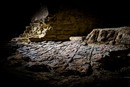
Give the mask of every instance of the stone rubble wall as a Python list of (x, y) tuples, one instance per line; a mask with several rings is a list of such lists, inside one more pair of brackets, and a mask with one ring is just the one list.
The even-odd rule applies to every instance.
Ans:
[(117, 45), (115, 44), (119, 45), (123, 44), (124, 45), (130, 45), (130, 27), (121, 27), (117, 28), (107, 28), (99, 29), (101, 28), (97, 29), (93, 29), (93, 31), (89, 34), (88, 35), (85, 40), (86, 43), (89, 44), (104, 44)]

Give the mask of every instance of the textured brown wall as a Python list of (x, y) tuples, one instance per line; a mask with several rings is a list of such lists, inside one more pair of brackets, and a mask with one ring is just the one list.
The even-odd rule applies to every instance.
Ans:
[(59, 30), (64, 30), (64, 32), (72, 33), (72, 35), (81, 35), (86, 34), (87, 36), (87, 33), (91, 31), (91, 29), (95, 26), (96, 22), (96, 19), (93, 17), (92, 17), (88, 14), (84, 12), (77, 9), (60, 9), (59, 11), (54, 14), (52, 20), (50, 20), (50, 24), (53, 28), (54, 29), (58, 31)]
[(51, 15), (50, 19), (47, 23), (48, 25), (49, 23), (52, 28), (50, 32), (49, 30), (46, 35), (46, 38), (51, 38), (51, 37), (55, 38), (55, 37), (59, 40), (66, 40), (71, 36), (76, 36), (87, 35), (95, 26), (97, 21), (96, 18), (91, 16), (85, 12), (81, 10), (73, 8), (69, 9), (65, 8), (62, 8), (52, 15)]

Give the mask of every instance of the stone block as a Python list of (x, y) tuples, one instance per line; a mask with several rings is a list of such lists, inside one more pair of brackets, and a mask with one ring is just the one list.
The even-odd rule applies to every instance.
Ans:
[(86, 36), (72, 36), (68, 38), (72, 41), (83, 41), (85, 37)]

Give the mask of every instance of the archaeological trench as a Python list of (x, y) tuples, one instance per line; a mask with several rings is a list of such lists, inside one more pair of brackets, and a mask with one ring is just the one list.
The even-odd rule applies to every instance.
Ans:
[(11, 85), (15, 86), (17, 83), (23, 86), (32, 86), (37, 85), (35, 86), (60, 87), (90, 87), (94, 86), (94, 87), (117, 86), (130, 86), (130, 31), (130, 27), (126, 26), (113, 27), (109, 28), (109, 27), (104, 28), (96, 27), (97, 20), (89, 15), (85, 14), (86, 16), (81, 12), (75, 9), (63, 9), (52, 14), (51, 15), (48, 11), (46, 7), (41, 12), (35, 15), (29, 24), (25, 26), (25, 30), (18, 36), (11, 39), (6, 46), (7, 57), (8, 58), (4, 59), (3, 70), (5, 74), (9, 75), (9, 82), (14, 81)]

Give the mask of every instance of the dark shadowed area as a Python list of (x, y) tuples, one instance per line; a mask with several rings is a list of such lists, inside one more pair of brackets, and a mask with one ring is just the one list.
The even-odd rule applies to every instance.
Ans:
[[(84, 0), (78, 0), (70, 2), (69, 0), (61, 0), (63, 1), (57, 0), (46, 0), (30, 1), (26, 1), (20, 0), (22, 1), (9, 1), (7, 4), (7, 1), (2, 2), (3, 6), (1, 6), (2, 10), (3, 19), (4, 23), (4, 32), (9, 34), (8, 35), (4, 35), (5, 38), (9, 39), (12, 37), (18, 36), (18, 35), (24, 31), (25, 27), (25, 26), (29, 25), (30, 21), (32, 17), (42, 6), (47, 5), (48, 8), (51, 13), (52, 11), (52, 13), (59, 9), (59, 7), (65, 7), (68, 9), (72, 8), (76, 8), (84, 11), (91, 15), (92, 15), (101, 21), (103, 22), (96, 27), (113, 27), (128, 26), (130, 25), (129, 22), (130, 17), (129, 16), (129, 8), (127, 4), (127, 2), (117, 2), (105, 1), (101, 2), (90, 0), (82, 1)], [(8, 32), (7, 31), (8, 28)]]

